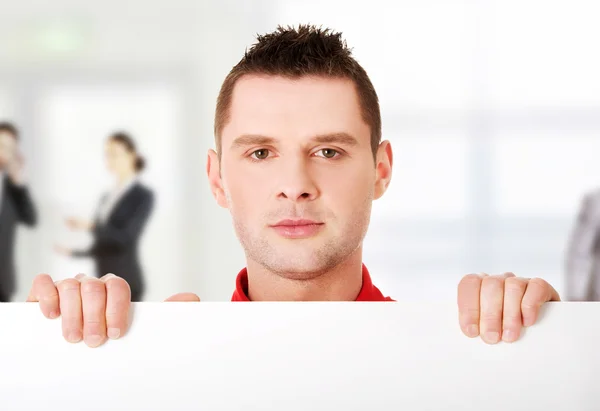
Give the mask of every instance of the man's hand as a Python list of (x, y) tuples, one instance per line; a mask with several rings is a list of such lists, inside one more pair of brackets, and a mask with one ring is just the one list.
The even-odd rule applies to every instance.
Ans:
[(544, 280), (537, 278), (531, 279), (519, 278), (510, 272), (503, 275), (495, 276), (470, 274), (463, 277), (458, 286), (458, 302), (460, 327), (463, 333), (469, 337), (481, 336), (485, 343), (494, 344), (501, 340), (507, 342), (515, 342), (520, 336), (522, 327), (529, 327), (536, 322), (540, 308), (545, 303), (551, 301), (560, 301), (560, 297), (554, 288)]
[(7, 173), (12, 182), (16, 185), (20, 186), (25, 184), (24, 167), (24, 158), (21, 153), (17, 151), (12, 158), (9, 163), (7, 169)]
[[(131, 293), (128, 283), (123, 279), (112, 274), (108, 274), (99, 279), (81, 274), (72, 279), (61, 280), (55, 283), (49, 275), (42, 274), (35, 277), (27, 302), (39, 302), (42, 313), (49, 319), (54, 319), (62, 315), (62, 335), (69, 342), (76, 343), (82, 340), (90, 347), (97, 347), (106, 342), (107, 338), (116, 339), (124, 335), (128, 327)], [(170, 297), (165, 301), (172, 302), (199, 302), (200, 298), (196, 295), (191, 293), (180, 293)]]
[(55, 245), (54, 248), (55, 252), (61, 255), (66, 256), (70, 256), (73, 254), (73, 250), (70, 248), (63, 246), (59, 245)]
[(79, 218), (71, 217), (67, 218), (65, 222), (69, 229), (73, 230), (74, 231), (90, 231), (93, 229), (94, 225), (93, 221), (88, 220)]
[(27, 302), (39, 302), (42, 313), (48, 318), (52, 319), (62, 316), (62, 335), (69, 342), (76, 343), (82, 340), (90, 347), (97, 347), (103, 344), (107, 338), (116, 339), (125, 334), (128, 327), (128, 322), (131, 294), (128, 282), (112, 274), (108, 274), (99, 279), (80, 274), (73, 278), (63, 280), (55, 283), (49, 275), (43, 274), (35, 277)]

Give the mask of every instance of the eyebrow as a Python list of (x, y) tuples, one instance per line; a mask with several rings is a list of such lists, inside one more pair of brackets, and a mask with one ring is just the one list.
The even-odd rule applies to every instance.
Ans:
[[(350, 134), (343, 132), (333, 133), (318, 135), (311, 138), (311, 141), (323, 144), (327, 144), (336, 143), (351, 146), (358, 146), (358, 140)], [(273, 145), (278, 141), (275, 138), (262, 135), (257, 135), (247, 134), (238, 137), (234, 140), (231, 147), (234, 148), (246, 147), (256, 145), (258, 146), (263, 145)]]
[(245, 147), (256, 145), (273, 145), (277, 140), (274, 138), (261, 135), (243, 135), (236, 138), (233, 142), (231, 146), (232, 148), (236, 148)]

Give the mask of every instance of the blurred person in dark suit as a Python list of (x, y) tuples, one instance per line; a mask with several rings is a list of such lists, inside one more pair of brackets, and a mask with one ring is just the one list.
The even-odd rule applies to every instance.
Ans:
[(566, 300), (575, 301), (600, 301), (600, 189), (585, 194), (581, 203), (577, 217), (569, 239), (565, 268), (566, 280)]
[(143, 272), (138, 256), (138, 243), (154, 207), (154, 193), (138, 180), (138, 174), (145, 168), (145, 160), (138, 154), (135, 143), (127, 133), (118, 132), (109, 137), (105, 147), (106, 164), (109, 170), (115, 177), (116, 182), (112, 190), (102, 196), (94, 221), (71, 217), (66, 220), (68, 227), (73, 230), (92, 232), (93, 240), (92, 246), (86, 250), (75, 250), (60, 246), (55, 247), (59, 253), (74, 257), (90, 257), (94, 259), (98, 277), (110, 273), (117, 273), (127, 279), (131, 289), (132, 301), (141, 301), (145, 290), (145, 284)]
[(14, 259), (15, 235), (18, 224), (24, 224), (33, 228), (37, 222), (37, 213), (24, 177), (23, 157), (18, 148), (19, 131), (13, 124), (3, 121), (0, 125), (0, 302), (9, 302), (16, 287), (16, 269)]

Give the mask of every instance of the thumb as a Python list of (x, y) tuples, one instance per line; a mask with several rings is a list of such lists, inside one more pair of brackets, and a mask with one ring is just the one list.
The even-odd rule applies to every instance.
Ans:
[(200, 302), (200, 299), (196, 294), (192, 293), (180, 293), (172, 296), (166, 299), (165, 302)]

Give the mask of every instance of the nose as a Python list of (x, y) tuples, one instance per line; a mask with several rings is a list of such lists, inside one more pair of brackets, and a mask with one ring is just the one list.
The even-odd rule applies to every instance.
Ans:
[(310, 167), (309, 160), (304, 158), (296, 160), (287, 160), (279, 173), (279, 177), (278, 198), (285, 199), (295, 202), (312, 201), (317, 198), (319, 194), (314, 174)]

